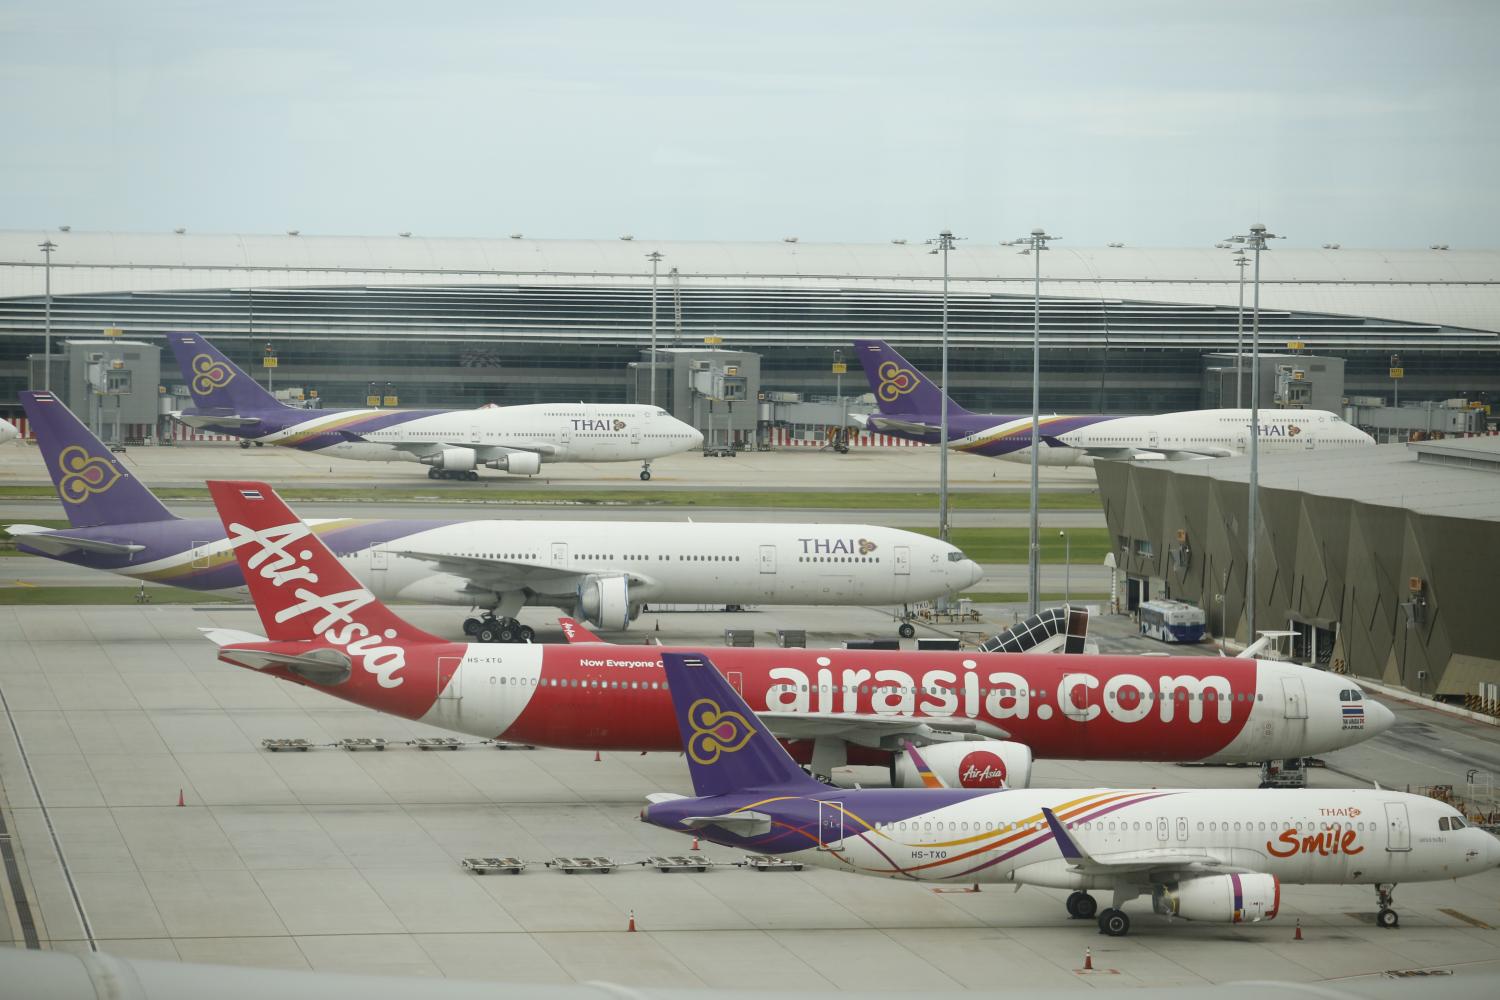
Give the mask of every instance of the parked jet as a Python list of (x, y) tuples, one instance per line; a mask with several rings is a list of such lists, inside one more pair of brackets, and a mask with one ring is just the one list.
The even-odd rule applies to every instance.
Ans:
[(273, 444), (353, 460), (419, 462), (429, 466), (429, 478), (477, 480), (480, 466), (522, 475), (536, 475), (543, 463), (641, 461), (640, 479), (649, 481), (651, 460), (702, 446), (702, 433), (656, 406), (633, 404), (550, 403), (460, 410), (412, 410), (388, 409), (308, 410), (281, 403), (201, 336), (185, 332), (167, 335), (195, 405), (172, 415), (187, 426), (240, 437), (242, 446)]
[[(835, 870), (922, 882), (999, 883), (1069, 889), (1068, 913), (1080, 919), (1097, 915), (1092, 889), (1110, 893), (1110, 905), (1096, 916), (1101, 934), (1126, 935), (1132, 922), (1121, 907), (1139, 896), (1149, 896), (1156, 913), (1193, 920), (1236, 923), (1274, 919), (1280, 910), (1281, 884), (1370, 884), (1376, 888), (1379, 927), (1398, 926), (1392, 894), (1397, 882), (1445, 880), (1480, 873), (1500, 863), (1500, 840), (1466, 822), (1452, 806), (1426, 797), (1377, 789), (1297, 790), (1040, 789), (992, 791), (929, 787), (906, 789), (836, 789), (807, 776), (704, 653), (663, 652), (664, 669), (696, 797), (655, 793), (640, 816), (644, 822), (757, 854), (788, 857)], [(930, 771), (912, 751), (918, 770)]]
[[(1351, 680), (1287, 664), (1244, 659), (796, 649), (724, 649), (717, 662), (776, 734), (823, 776), (846, 763), (888, 765), (894, 784), (921, 783), (900, 750), (903, 740), (929, 745), (928, 759), (946, 783), (968, 787), (1028, 784), (1033, 756), (1130, 760), (1250, 762), (1320, 753), (1359, 742), (1391, 725), (1391, 712), (1365, 699)], [(207, 630), (223, 661), (313, 687), (369, 708), (488, 738), (563, 748), (674, 751), (681, 747), (662, 668), (663, 647), (601, 645), (581, 636), (578, 645), (530, 645), (503, 649), (443, 641), (402, 621), (356, 581), (267, 485), (253, 482), (210, 482), (213, 496), (259, 612), (266, 636), (235, 630)]]
[(19, 439), (20, 435), (19, 429), (14, 425), (3, 419), (0, 419), (0, 444), (13, 440)]
[[(1239, 455), (1248, 450), (1249, 409), (1212, 409), (1143, 416), (1091, 416), (1049, 415), (1040, 417), (1041, 465), (1090, 465), (1098, 459), (1153, 460), (1203, 459)], [(880, 412), (861, 418), (872, 431), (931, 444), (939, 444), (943, 408), (948, 414), (950, 448), (985, 456), (1020, 462), (1030, 462), (1031, 415), (976, 414), (959, 406), (883, 340), (855, 340), (855, 345)], [(1374, 445), (1374, 439), (1332, 413), (1320, 410), (1260, 408), (1260, 450), (1264, 453), (1336, 449)]]
[[(979, 581), (983, 570), (951, 544), (911, 532), (873, 525), (592, 521), (402, 520), (340, 518), (314, 521), (314, 527), (345, 563), (383, 599), (484, 608), (484, 614), (467, 619), (464, 630), (485, 642), (530, 641), (532, 630), (514, 619), (524, 605), (555, 606), (608, 629), (625, 629), (645, 604), (679, 603), (839, 605), (901, 605), (959, 591)], [(22, 550), (147, 581), (209, 591), (238, 589), (245, 584), (218, 518), (177, 519), (53, 394), (23, 391), (20, 396), (72, 527), (60, 531), (27, 524), (9, 528)]]

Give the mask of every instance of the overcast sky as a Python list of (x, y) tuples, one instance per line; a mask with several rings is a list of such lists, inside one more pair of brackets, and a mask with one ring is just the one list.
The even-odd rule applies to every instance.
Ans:
[(943, 228), (989, 242), (1045, 226), (1072, 245), (1200, 246), (1262, 220), (1294, 245), (1499, 247), (1500, 2), (1355, 0), (917, 3), (433, 2), (0, 1), (0, 227), (276, 232), (553, 237), (841, 241), (919, 239)]

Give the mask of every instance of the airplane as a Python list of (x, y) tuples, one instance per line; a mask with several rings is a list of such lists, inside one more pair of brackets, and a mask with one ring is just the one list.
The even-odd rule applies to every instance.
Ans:
[[(904, 739), (923, 745), (937, 774), (962, 787), (1026, 786), (1034, 757), (1246, 763), (1311, 755), (1358, 743), (1392, 725), (1391, 711), (1364, 698), (1355, 681), (1290, 664), (1248, 659), (926, 651), (727, 648), (716, 654), (717, 664), (778, 736), (820, 776), (847, 764), (885, 766), (896, 786), (921, 783), (900, 748)], [(354, 579), (309, 525), (305, 525), (265, 483), (211, 481), (208, 486), (249, 587), (266, 635), (228, 629), (205, 629), (221, 661), (313, 688), (365, 707), (484, 738), (567, 749), (678, 751), (681, 747), (662, 668), (664, 646), (605, 646), (572, 629), (578, 644), (493, 647), (444, 641), (404, 622)]]
[[(1206, 409), (1154, 415), (1118, 416), (1042, 415), (1038, 434), (1044, 446), (1038, 456), (1039, 464), (1053, 466), (1090, 466), (1097, 460), (1183, 460), (1228, 457), (1247, 453), (1250, 409)], [(1030, 463), (1031, 415), (981, 414), (960, 407), (884, 340), (859, 339), (855, 345), (880, 413), (854, 417), (872, 431), (930, 444), (940, 443), (942, 411), (947, 405), (949, 448), (983, 456)], [(1317, 409), (1259, 409), (1261, 454), (1374, 446), (1374, 439), (1330, 412)]]
[(429, 479), (478, 480), (480, 466), (525, 476), (536, 475), (545, 463), (642, 461), (641, 480), (651, 480), (651, 460), (702, 446), (703, 434), (655, 405), (563, 403), (487, 406), (469, 410), (417, 410), (383, 409), (309, 410), (281, 403), (201, 336), (191, 333), (168, 333), (168, 338), (195, 406), (172, 413), (174, 419), (192, 428), (240, 437), (242, 446), (273, 444), (350, 460), (419, 462), (428, 466)]
[[(534, 629), (515, 620), (523, 606), (554, 606), (607, 629), (626, 629), (647, 604), (903, 605), (957, 592), (981, 580), (982, 568), (949, 543), (905, 530), (860, 524), (711, 523), (547, 520), (431, 520), (335, 518), (311, 522), (348, 568), (384, 600), (483, 608), (483, 613), (465, 618), (464, 631), (484, 642), (530, 642)], [(61, 530), (22, 524), (9, 528), (20, 550), (145, 581), (205, 591), (233, 591), (245, 584), (218, 517), (178, 519), (51, 393), (30, 391), (19, 394), (72, 527)]]
[[(975, 789), (961, 788), (839, 789), (816, 780), (803, 771), (705, 653), (666, 650), (663, 668), (695, 794), (654, 793), (640, 814), (643, 822), (734, 848), (856, 874), (923, 882), (994, 883), (1072, 890), (1065, 906), (1070, 918), (1096, 918), (1100, 933), (1118, 938), (1130, 932), (1131, 918), (1122, 907), (1139, 896), (1149, 896), (1154, 912), (1173, 918), (1235, 924), (1275, 919), (1280, 909), (1282, 884), (1368, 884), (1376, 887), (1379, 927), (1399, 925), (1392, 894), (1398, 882), (1446, 880), (1476, 874), (1500, 864), (1500, 840), (1467, 822), (1453, 806), (1424, 796), (1378, 789), (1197, 790), (1189, 789)], [(1110, 893), (1110, 905), (1100, 913), (1091, 891)], [(916, 768), (931, 773), (917, 754)]]
[(4, 419), (0, 419), (0, 444), (13, 440), (19, 439), (21, 435), (19, 429), (14, 425)]

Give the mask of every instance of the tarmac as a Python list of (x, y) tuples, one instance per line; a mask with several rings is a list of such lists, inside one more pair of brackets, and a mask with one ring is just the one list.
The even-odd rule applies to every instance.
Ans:
[[(636, 819), (647, 792), (689, 790), (679, 756), (498, 749), (476, 743), (448, 753), (397, 745), (385, 752), (267, 753), (262, 738), (303, 738), (320, 745), (356, 735), (400, 741), (441, 733), (218, 662), (200, 626), (255, 627), (248, 609), (150, 607), (0, 608), (0, 785), (16, 875), (6, 886), (0, 940), (24, 941), (16, 900), (26, 903), (39, 941), (49, 947), (201, 962), (532, 982), (606, 980), (630, 986), (909, 990), (1196, 984), (1270, 978), (1312, 982), (1437, 967), (1463, 975), (1499, 972), (1500, 870), (1452, 883), (1401, 886), (1396, 897), (1403, 921), (1397, 932), (1373, 927), (1374, 893), (1367, 887), (1285, 887), (1279, 919), (1251, 927), (1167, 922), (1135, 905), (1131, 936), (1112, 940), (1065, 916), (1061, 892), (988, 888), (974, 894), (824, 872), (759, 873), (736, 867), (737, 852), (707, 845), (716, 867), (706, 874), (663, 874), (635, 863), (651, 855), (684, 852), (686, 840)], [(1314, 786), (1462, 784), (1466, 770), (1500, 771), (1496, 728), (1394, 701), (1398, 724), (1372, 743), (1327, 756), (1328, 768), (1311, 771)], [(1255, 770), (1046, 760), (1038, 764), (1035, 784), (1254, 788)], [(889, 634), (889, 620), (862, 609), (793, 609), (764, 616), (760, 642), (776, 627), (807, 627), (812, 645), (832, 645), (838, 636)], [(666, 613), (638, 623), (669, 640), (719, 646), (725, 624), (743, 625), (745, 616)], [(623, 866), (611, 875), (563, 875), (542, 866), (551, 857), (610, 856)], [(506, 855), (533, 862), (521, 876), (472, 876), (459, 867), (463, 857)], [(1124, 619), (1102, 619), (1094, 628), (1106, 650), (1181, 651), (1130, 637)], [(452, 609), (415, 608), (408, 613), (423, 628), (446, 625)], [(1081, 973), (1085, 949), (1092, 949), (1093, 974)]]

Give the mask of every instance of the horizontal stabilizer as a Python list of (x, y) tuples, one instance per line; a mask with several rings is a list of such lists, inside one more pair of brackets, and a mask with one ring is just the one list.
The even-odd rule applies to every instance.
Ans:
[(837, 738), (851, 744), (873, 748), (899, 749), (901, 740), (906, 739), (924, 745), (969, 736), (998, 740), (1009, 739), (1009, 734), (999, 727), (981, 720), (958, 717), (916, 717), (845, 713), (762, 711), (755, 714), (777, 738), (802, 740)]
[(646, 799), (651, 804), (682, 800), (689, 797), (681, 794), (666, 792), (656, 792), (647, 794)]
[(189, 427), (198, 428), (210, 426), (244, 428), (252, 427), (258, 425), (263, 421), (257, 417), (246, 417), (235, 415), (212, 415), (174, 411), (171, 416), (179, 422)]
[(714, 826), (741, 837), (753, 837), (763, 835), (771, 831), (772, 818), (767, 814), (750, 811), (743, 811), (725, 815), (685, 817), (682, 821), (683, 825), (691, 829), (699, 829), (710, 826)]
[(238, 644), (221, 647), (219, 657), (222, 661), (257, 670), (263, 670), (280, 667), (310, 682), (323, 686), (337, 685), (347, 680), (352, 672), (352, 662), (346, 654), (334, 648), (281, 642), (258, 644)]
[(566, 641), (571, 644), (607, 644), (603, 640), (580, 623), (571, 617), (562, 617), (558, 619)]
[(267, 641), (265, 636), (236, 629), (206, 627), (198, 630), (217, 647), (249, 643), (262, 643)]
[(111, 555), (129, 555), (143, 551), (147, 546), (134, 543), (121, 543), (74, 536), (40, 526), (18, 524), (6, 528), (12, 537), (22, 541), (25, 546), (52, 555), (63, 555), (73, 552), (87, 552)]

